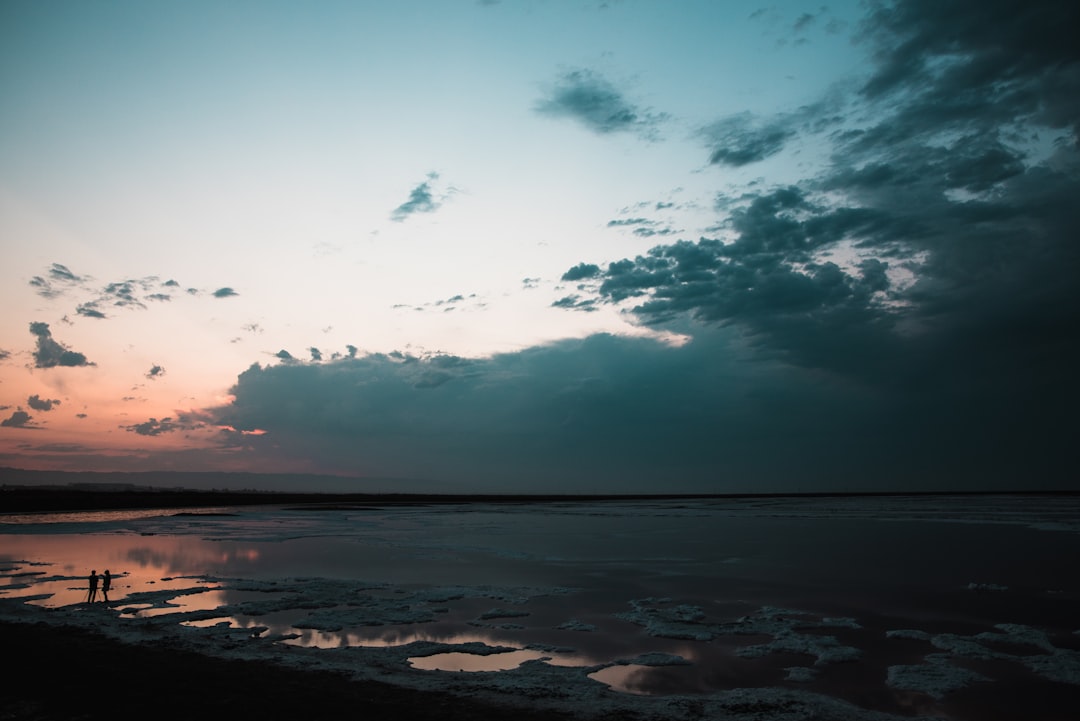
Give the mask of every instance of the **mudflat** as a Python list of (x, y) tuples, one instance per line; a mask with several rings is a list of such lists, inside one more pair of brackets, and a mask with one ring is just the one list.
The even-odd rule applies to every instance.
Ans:
[(447, 721), (517, 719), (524, 721), (554, 721), (570, 717), (556, 712), (516, 708), (507, 709), (453, 695), (412, 690), (371, 681), (354, 681), (339, 672), (291, 670), (268, 662), (222, 659), (149, 645), (126, 644), (79, 628), (38, 623), (0, 623), (8, 664), (0, 700), (0, 718), (33, 721), (80, 719), (160, 721), (227, 718), (271, 720), (368, 719), (432, 720)]

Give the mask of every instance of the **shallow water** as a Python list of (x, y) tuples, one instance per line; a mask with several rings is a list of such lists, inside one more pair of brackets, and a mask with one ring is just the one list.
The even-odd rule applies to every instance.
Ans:
[(776, 686), (828, 694), (862, 707), (907, 715), (916, 710), (960, 719), (985, 717), (986, 698), (1003, 697), (992, 712), (1005, 719), (1025, 694), (1036, 704), (1076, 695), (1080, 666), (1075, 560), (1080, 557), (1080, 501), (1069, 497), (980, 497), (829, 498), (526, 504), (473, 504), (325, 510), (276, 508), (209, 509), (178, 515), (173, 511), (12, 517), (0, 523), (0, 597), (48, 608), (84, 607), (88, 571), (109, 569), (115, 578), (108, 605), (124, 619), (172, 620), (195, 629), (235, 628), (288, 647), (407, 649), (411, 669), (495, 674), (529, 661), (572, 668), (623, 693), (657, 696)]

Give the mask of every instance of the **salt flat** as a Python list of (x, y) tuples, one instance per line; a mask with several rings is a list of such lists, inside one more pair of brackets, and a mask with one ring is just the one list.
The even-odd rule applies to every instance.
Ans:
[[(1080, 501), (1072, 496), (1000, 496), (728, 499), (341, 507), (257, 507), (5, 517), (0, 526), (0, 618), (81, 625), (121, 639), (159, 642), (230, 657), (269, 658), (291, 666), (346, 669), (356, 677), (573, 711), (579, 716), (624, 708), (664, 718), (870, 718), (929, 716), (957, 719), (1066, 718), (1080, 696), (1080, 624), (1075, 615), (1080, 588), (1072, 566), (1080, 554)], [(108, 568), (115, 578), (107, 603), (86, 604), (88, 572)]]

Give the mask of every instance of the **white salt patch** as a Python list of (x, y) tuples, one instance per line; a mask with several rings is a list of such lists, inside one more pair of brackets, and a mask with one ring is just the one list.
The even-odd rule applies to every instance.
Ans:
[(856, 648), (842, 645), (835, 637), (786, 632), (771, 642), (741, 648), (736, 652), (739, 656), (747, 658), (758, 658), (774, 653), (792, 653), (816, 656), (815, 665), (853, 661), (861, 658), (861, 651)]
[(993, 583), (980, 583), (972, 582), (967, 585), (968, 590), (976, 592), (1001, 592), (1009, 590), (1007, 586)]
[(811, 667), (788, 667), (784, 669), (788, 672), (785, 680), (802, 683), (808, 683), (814, 681), (817, 676), (817, 670)]
[(632, 659), (626, 660), (620, 660), (615, 663), (618, 665), (659, 666), (677, 666), (690, 665), (690, 662), (683, 657), (678, 655), (656, 652), (642, 654)]
[(1057, 649), (1051, 654), (1025, 657), (1023, 661), (1031, 670), (1047, 679), (1080, 687), (1080, 652), (1070, 649)]
[(491, 620), (505, 618), (513, 618), (529, 616), (529, 612), (521, 610), (495, 608), (480, 614), (479, 620)]
[(888, 667), (886, 682), (891, 688), (920, 692), (939, 700), (954, 690), (979, 682), (990, 681), (986, 677), (973, 671), (950, 664), (937, 654), (927, 657), (928, 663), (916, 665), (897, 665)]
[(890, 630), (886, 632), (886, 638), (898, 638), (920, 640), (929, 641), (933, 636), (929, 633), (924, 631), (913, 629), (898, 629), (896, 630)]

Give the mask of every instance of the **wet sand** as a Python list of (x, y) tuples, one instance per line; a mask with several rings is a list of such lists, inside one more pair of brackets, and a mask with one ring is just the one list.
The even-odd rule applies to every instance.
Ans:
[(506, 709), (452, 695), (411, 690), (371, 681), (353, 681), (341, 674), (323, 671), (298, 671), (263, 662), (218, 659), (188, 652), (121, 643), (78, 628), (44, 624), (0, 623), (7, 664), (0, 701), (0, 718), (33, 721), (92, 719), (159, 721), (222, 718), (273, 720), (374, 719), (459, 721), (509, 719), (525, 721), (565, 721), (570, 716), (550, 711)]

